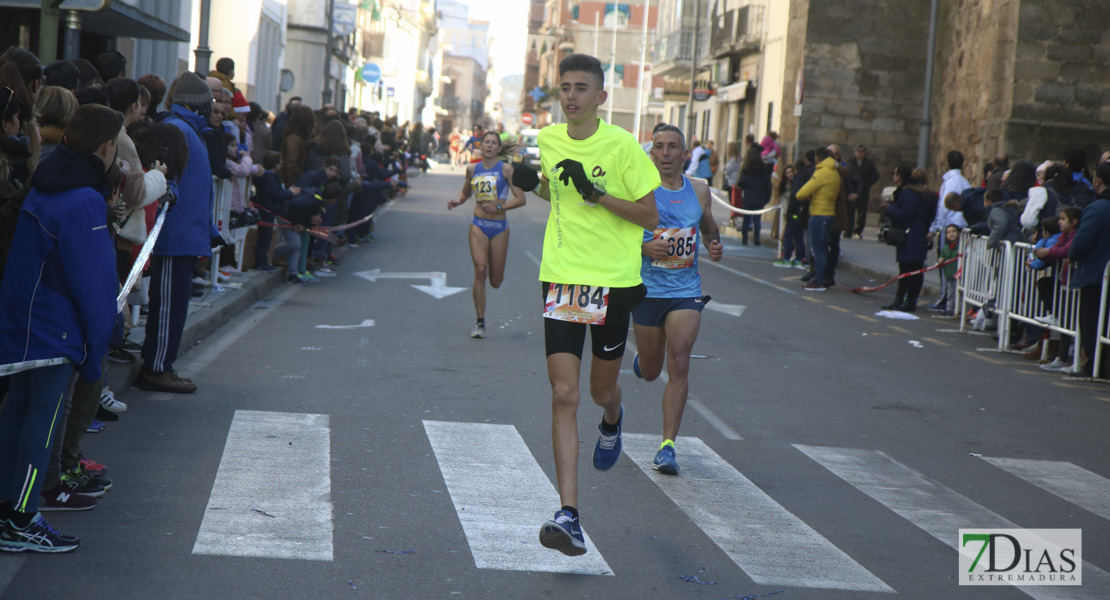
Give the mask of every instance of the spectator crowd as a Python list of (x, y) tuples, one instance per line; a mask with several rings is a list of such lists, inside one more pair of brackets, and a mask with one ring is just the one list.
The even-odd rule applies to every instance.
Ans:
[[(0, 56), (0, 111), (5, 135), (0, 136), (0, 431), (0, 551), (68, 552), (80, 542), (49, 527), (41, 512), (90, 510), (111, 486), (107, 467), (81, 452), (84, 434), (102, 431), (127, 408), (104, 383), (108, 365), (141, 363), (136, 387), (168, 393), (193, 393), (197, 384), (174, 371), (189, 304), (204, 288), (247, 268), (241, 252), (247, 228), (257, 228), (251, 265), (269, 273), (281, 266), (289, 283), (303, 286), (337, 274), (336, 245), (356, 246), (373, 241), (375, 208), (407, 191), (406, 169), (427, 166), (427, 155), (441, 143), (437, 132), (371, 112), (342, 112), (328, 104), (316, 111), (295, 97), (275, 116), (235, 88), (235, 62), (223, 57), (209, 74), (185, 72), (169, 84), (155, 73), (128, 79), (126, 56), (113, 50), (90, 60), (59, 61), (44, 67), (28, 50), (12, 46)], [(141, 345), (128, 339), (132, 328), (145, 326)], [(124, 289), (133, 268), (143, 275), (133, 287)], [(117, 296), (136, 308), (126, 311)], [(160, 235), (151, 239), (161, 219)], [(220, 216), (226, 202), (228, 220)]]

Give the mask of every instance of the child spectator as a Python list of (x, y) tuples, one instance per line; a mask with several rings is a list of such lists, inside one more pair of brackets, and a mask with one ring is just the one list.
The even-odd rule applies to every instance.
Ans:
[[(275, 215), (284, 215), (288, 213), (287, 206), (295, 196), (301, 194), (301, 188), (296, 186), (286, 189), (277, 174), (281, 167), (281, 153), (267, 149), (263, 155), (262, 173), (254, 178), (257, 204), (263, 209), (260, 215), (261, 223), (275, 224)], [(255, 264), (257, 269), (266, 272), (271, 272), (275, 270), (266, 258), (273, 238), (273, 226), (261, 225), (258, 229), (258, 234), (255, 250)], [(299, 233), (287, 228), (282, 228), (283, 237), (282, 254), (275, 247), (275, 256), (285, 256), (286, 264), (290, 266), (289, 274), (293, 277), (296, 257), (290, 255), (292, 251), (299, 251)], [(296, 237), (296, 244), (290, 238)]]
[[(959, 257), (959, 245), (960, 227), (954, 224), (948, 224), (945, 229), (945, 240), (941, 245), (939, 255), (941, 262)], [(946, 316), (955, 316), (955, 306), (956, 274), (959, 266), (956, 260), (942, 267), (942, 273), (946, 283), (946, 289), (952, 293), (952, 301), (942, 313)], [(951, 193), (945, 198), (950, 197), (955, 193)]]
[[(1046, 266), (1063, 260), (1063, 267), (1058, 269), (1057, 280), (1061, 288), (1066, 287), (1070, 276), (1071, 267), (1067, 262), (1068, 253), (1080, 222), (1081, 212), (1079, 208), (1072, 206), (1065, 206), (1057, 217), (1059, 233), (1054, 243), (1049, 247), (1038, 248), (1032, 252)], [(1037, 281), (1038, 294), (1048, 313), (1035, 319), (1047, 325), (1060, 324), (1070, 320), (1070, 315), (1059, 315), (1061, 311), (1053, 305), (1055, 298), (1053, 293), (1055, 286), (1051, 277), (1044, 277)], [(1044, 370), (1071, 373), (1072, 365), (1067, 359), (1068, 351), (1071, 345), (1070, 337), (1061, 336), (1057, 357), (1051, 362), (1040, 367)]]
[(299, 255), (295, 272), (298, 283), (314, 283), (319, 282), (318, 278), (307, 270), (307, 263), (309, 251), (309, 240), (310, 236), (307, 230), (322, 223), (324, 210), (329, 205), (333, 204), (343, 191), (343, 186), (337, 181), (330, 181), (321, 188), (304, 188), (292, 200), (288, 217), (295, 229), (299, 234)]
[(107, 227), (105, 175), (116, 154), (115, 141), (123, 121), (122, 114), (102, 106), (78, 107), (67, 125), (64, 144), (53, 151), (31, 180), (32, 189), (23, 205), (23, 217), (17, 223), (13, 246), (20, 248), (20, 260), (7, 264), (0, 293), (0, 362), (7, 363), (65, 357), (72, 363), (45, 366), (11, 375), (10, 389), (0, 421), (0, 546), (9, 551), (64, 552), (78, 548), (79, 538), (60, 534), (48, 525), (37, 510), (51, 448), (72, 370), (84, 381), (97, 381), (102, 377), (101, 362), (106, 353), (116, 314), (115, 299), (117, 288), (113, 250)]
[(250, 154), (242, 149), (239, 143), (233, 135), (225, 133), (226, 151), (227, 155), (226, 166), (233, 176), (232, 185), (232, 198), (229, 210), (234, 213), (243, 213), (248, 209), (247, 200), (241, 180), (262, 174), (262, 168), (254, 165)]
[(804, 237), (804, 229), (802, 221), (802, 203), (795, 198), (793, 192), (793, 182), (798, 171), (795, 165), (788, 165), (784, 168), (783, 175), (778, 184), (780, 203), (785, 204), (785, 223), (782, 235), (782, 255), (780, 259), (772, 264), (777, 267), (802, 267), (806, 252)]

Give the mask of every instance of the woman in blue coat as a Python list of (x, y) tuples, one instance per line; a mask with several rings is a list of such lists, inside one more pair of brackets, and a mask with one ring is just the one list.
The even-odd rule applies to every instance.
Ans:
[[(894, 201), (886, 209), (886, 215), (891, 219), (891, 229), (905, 231), (905, 242), (897, 247), (896, 257), (899, 267), (899, 273), (907, 273), (924, 269), (928, 249), (927, 230), (935, 215), (937, 200), (936, 194), (925, 187), (923, 171), (915, 171), (911, 165), (903, 163), (894, 171), (893, 182), (897, 188), (894, 194)], [(898, 279), (895, 301), (881, 308), (914, 313), (924, 280), (924, 273)]]

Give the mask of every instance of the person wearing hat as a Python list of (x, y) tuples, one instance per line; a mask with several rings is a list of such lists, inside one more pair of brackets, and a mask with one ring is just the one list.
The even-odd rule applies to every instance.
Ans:
[(241, 92), (237, 91), (233, 93), (232, 104), (233, 114), (228, 116), (234, 120), (238, 133), (237, 141), (241, 150), (251, 155), (254, 149), (252, 128), (248, 124), (248, 120), (251, 110), (250, 105)]
[(197, 387), (192, 381), (178, 376), (172, 367), (177, 356), (191, 295), (193, 271), (198, 258), (211, 256), (211, 241), (219, 236), (210, 223), (213, 198), (212, 173), (207, 149), (201, 135), (210, 130), (207, 120), (212, 110), (213, 96), (206, 82), (192, 72), (184, 72), (174, 84), (170, 116), (163, 122), (179, 128), (185, 136), (188, 147), (188, 160), (176, 188), (177, 201), (172, 210), (168, 212), (150, 262), (151, 279), (149, 311), (142, 353), (143, 365), (135, 385), (144, 390), (191, 394)]

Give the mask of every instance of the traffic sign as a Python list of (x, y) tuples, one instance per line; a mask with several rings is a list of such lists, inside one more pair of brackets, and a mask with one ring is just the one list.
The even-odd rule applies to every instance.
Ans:
[(363, 67), (361, 73), (362, 79), (366, 82), (372, 84), (377, 83), (381, 77), (381, 70), (379, 66), (373, 63), (366, 63)]
[(534, 117), (533, 113), (528, 112), (524, 112), (521, 116), (521, 120), (522, 124), (527, 125), (531, 125), (534, 121)]
[(357, 27), (357, 15), (358, 7), (353, 5), (340, 2), (335, 4), (333, 8), (332, 30), (335, 35), (341, 37), (345, 37), (353, 33)]

